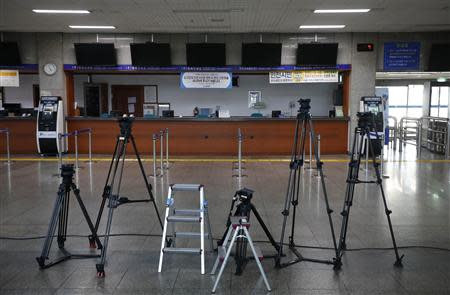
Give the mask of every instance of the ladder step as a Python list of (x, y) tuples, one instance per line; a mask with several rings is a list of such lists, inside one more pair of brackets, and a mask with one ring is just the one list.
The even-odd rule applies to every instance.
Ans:
[[(175, 235), (175, 237), (200, 237), (201, 235), (201, 233), (197, 232), (176, 232)], [(209, 235), (208, 233), (204, 233), (204, 237), (209, 237)]]
[(201, 221), (200, 217), (184, 216), (168, 216), (167, 219), (168, 222), (192, 222), (194, 223), (199, 222)]
[(203, 188), (203, 185), (199, 184), (173, 184), (171, 185), (172, 191), (199, 191), (202, 186)]
[(164, 248), (163, 251), (165, 253), (185, 254), (201, 254), (201, 249), (199, 248), (174, 248), (168, 247), (170, 248)]
[(200, 209), (174, 209), (174, 214), (185, 215), (195, 216), (199, 216), (199, 215), (201, 211)]

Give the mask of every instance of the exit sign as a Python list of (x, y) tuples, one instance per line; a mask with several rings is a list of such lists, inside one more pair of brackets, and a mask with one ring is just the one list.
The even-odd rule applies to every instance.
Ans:
[(361, 43), (357, 44), (357, 51), (360, 52), (372, 52), (374, 50), (374, 46), (373, 43)]

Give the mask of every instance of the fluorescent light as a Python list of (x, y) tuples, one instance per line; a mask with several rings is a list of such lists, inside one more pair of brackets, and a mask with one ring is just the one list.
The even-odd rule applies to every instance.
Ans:
[(298, 28), (301, 29), (338, 29), (345, 28), (345, 25), (302, 25)]
[(318, 9), (314, 10), (314, 13), (366, 13), (370, 11), (370, 9)]
[(86, 25), (69, 25), (70, 28), (75, 29), (114, 29), (117, 27), (113, 26), (104, 26)]
[(444, 77), (439, 77), (438, 79), (437, 77), (437, 82), (442, 83), (446, 82), (448, 80)]
[(32, 11), (36, 13), (41, 13), (60, 14), (88, 14), (91, 12), (87, 10), (59, 10), (41, 9), (33, 9)]

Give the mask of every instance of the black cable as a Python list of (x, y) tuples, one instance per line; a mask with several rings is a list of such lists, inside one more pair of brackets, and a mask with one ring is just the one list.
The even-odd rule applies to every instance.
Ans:
[[(399, 246), (398, 249), (424, 249), (444, 251), (450, 252), (450, 248), (445, 248), (432, 246), (418, 245), (410, 245), (406, 246)], [(380, 251), (393, 250), (392, 247), (364, 247), (362, 248), (356, 248), (346, 249), (345, 251), (349, 252), (354, 251)], [(8, 237), (0, 236), (0, 240), (8, 240), (21, 241), (32, 240), (45, 239), (46, 236), (19, 237)], [(109, 234), (110, 237), (130, 236), (145, 237), (161, 237), (161, 234), (150, 234), (128, 233), (122, 233), (120, 234)], [(296, 248), (312, 249), (323, 250), (335, 250), (331, 247), (325, 247), (305, 245), (295, 245)], [(89, 238), (85, 235), (76, 235), (68, 235), (65, 237), (80, 238)], [(270, 241), (260, 240), (254, 240), (253, 243), (270, 243)], [(98, 235), (99, 238), (105, 237), (105, 235)], [(213, 238), (214, 241), (222, 240), (217, 238)], [(288, 243), (284, 243), (285, 247), (290, 245)], [(56, 235), (52, 237), (57, 237)]]

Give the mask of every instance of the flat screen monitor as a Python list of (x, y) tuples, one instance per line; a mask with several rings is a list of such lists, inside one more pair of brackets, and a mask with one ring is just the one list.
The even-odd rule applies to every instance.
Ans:
[(21, 64), (21, 60), (18, 45), (16, 42), (0, 42), (0, 66), (14, 66), (19, 65)]
[(428, 70), (431, 71), (450, 71), (450, 43), (441, 43), (439, 44), (432, 44), (430, 54)]
[(281, 57), (282, 43), (242, 43), (242, 66), (247, 67), (277, 67), (281, 65)]
[(174, 117), (174, 110), (163, 110), (162, 113), (162, 117)]
[(338, 43), (309, 43), (307, 44), (298, 44), (297, 55), (297, 66), (336, 66), (337, 60), (338, 47)]
[(226, 65), (226, 45), (223, 43), (186, 43), (186, 48), (187, 66), (198, 67), (222, 67)]
[(171, 66), (171, 51), (170, 44), (166, 43), (131, 43), (130, 46), (131, 57), (133, 66), (141, 66), (158, 67)]
[(77, 65), (86, 66), (113, 66), (117, 65), (116, 58), (116, 53), (115, 48), (113, 43), (74, 43)]
[(21, 110), (21, 104), (19, 103), (5, 103), (4, 102), (3, 107), (8, 113), (20, 114)]

